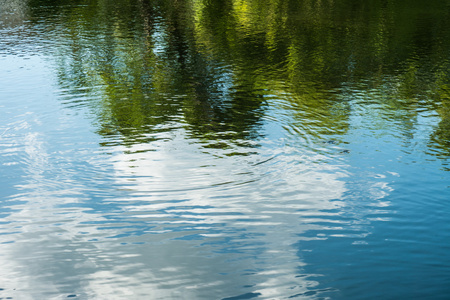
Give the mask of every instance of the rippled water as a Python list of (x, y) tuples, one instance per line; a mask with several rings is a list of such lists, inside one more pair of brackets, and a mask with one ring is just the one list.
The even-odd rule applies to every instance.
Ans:
[(417, 1), (199, 0), (173, 1), (79, 0), (75, 1), (0, 0), (0, 299), (448, 299), (450, 294), (450, 64), (450, 5), (448, 1)]

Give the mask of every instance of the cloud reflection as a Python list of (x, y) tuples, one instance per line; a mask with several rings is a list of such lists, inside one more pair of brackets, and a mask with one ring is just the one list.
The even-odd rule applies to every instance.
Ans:
[[(117, 155), (112, 158), (118, 185), (127, 187), (130, 199), (123, 199), (123, 214), (120, 219), (129, 223), (140, 222), (154, 225), (148, 231), (139, 233), (140, 237), (127, 237), (133, 242), (140, 241), (156, 247), (159, 255), (174, 251), (179, 240), (185, 243), (175, 254), (160, 262), (187, 272), (197, 272), (203, 285), (218, 276), (218, 288), (225, 292), (229, 286), (241, 286), (241, 290), (251, 290), (265, 298), (281, 297), (289, 286), (294, 294), (303, 293), (316, 284), (304, 277), (297, 277), (303, 264), (297, 255), (296, 246), (302, 233), (319, 226), (307, 221), (318, 216), (327, 217), (327, 211), (336, 211), (345, 204), (340, 200), (346, 191), (345, 182), (340, 179), (346, 176), (339, 166), (316, 163), (324, 158), (316, 154), (299, 152), (292, 148), (283, 149), (262, 147), (257, 154), (250, 156), (217, 156), (204, 151), (199, 144), (184, 137), (186, 133), (181, 130), (173, 134), (171, 141), (158, 140), (152, 143), (135, 145), (126, 148), (118, 147)], [(174, 257), (182, 256), (182, 261), (179, 265), (173, 263)], [(191, 258), (204, 261), (202, 269)], [(209, 262), (209, 257), (214, 258), (214, 263)], [(192, 243), (194, 248), (188, 247)]]
[(47, 298), (52, 295), (77, 295), (82, 298), (109, 298), (150, 297), (154, 299), (216, 299), (248, 295), (269, 299), (330, 291), (319, 286), (318, 275), (303, 271), (308, 262), (298, 255), (302, 243), (312, 240), (324, 240), (330, 237), (349, 237), (361, 242), (369, 232), (362, 210), (350, 218), (352, 199), (348, 197), (349, 188), (359, 190), (372, 200), (378, 210), (389, 204), (382, 201), (390, 191), (382, 177), (374, 174), (374, 181), (358, 188), (349, 185), (349, 165), (340, 158), (330, 160), (320, 153), (285, 145), (275, 144), (273, 140), (264, 140), (254, 154), (233, 156), (219, 155), (221, 150), (207, 151), (182, 128), (171, 132), (170, 139), (154, 136), (154, 142), (110, 147), (106, 151), (110, 158), (106, 168), (102, 157), (88, 158), (89, 152), (78, 148), (72, 160), (89, 160), (84, 170), (86, 177), (78, 178), (81, 170), (60, 169), (66, 159), (50, 153), (43, 133), (29, 133), (24, 140), (26, 183), (19, 186), (21, 192), (12, 198), (21, 202), (8, 217), (3, 218), (5, 235), (2, 240), (2, 262), (5, 272), (23, 280), (18, 287), (18, 280), (5, 280), (3, 288), (11, 295)]

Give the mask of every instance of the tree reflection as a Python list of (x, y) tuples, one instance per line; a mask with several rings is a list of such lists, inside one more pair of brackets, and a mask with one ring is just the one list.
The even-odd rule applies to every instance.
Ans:
[(380, 99), (385, 108), (408, 113), (393, 114), (393, 118), (402, 122), (414, 122), (419, 112), (425, 110), (436, 110), (442, 119), (431, 138), (430, 147), (435, 147), (442, 154), (448, 150), (447, 121), (448, 104), (446, 61), (445, 54), (449, 48), (449, 12), (438, 2), (409, 4), (405, 1), (372, 1), (248, 0), (199, 0), (153, 1), (143, 0), (134, 2), (100, 0), (81, 3), (68, 10), (61, 4), (58, 16), (61, 20), (58, 30), (62, 39), (57, 55), (61, 85), (75, 92), (81, 87), (91, 87), (90, 93), (99, 96), (90, 105), (96, 109), (99, 121), (99, 133), (103, 135), (120, 135), (126, 143), (142, 142), (164, 123), (186, 128), (191, 136), (208, 140), (227, 140), (232, 143), (242, 139), (258, 139), (262, 137), (265, 111), (271, 106), (278, 107), (267, 99), (282, 99), (311, 135), (321, 138), (328, 134), (344, 134), (348, 129), (352, 109), (344, 99), (346, 86), (358, 86), (362, 89), (384, 93)]

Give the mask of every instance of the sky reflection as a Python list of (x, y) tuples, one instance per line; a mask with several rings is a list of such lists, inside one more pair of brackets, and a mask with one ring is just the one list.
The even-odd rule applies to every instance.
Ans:
[(449, 240), (448, 205), (448, 59), (448, 12), (436, 3), (369, 2), (297, 1), (130, 1), (18, 1), (0, 2), (0, 266), (0, 296), (21, 299), (149, 299), (282, 299), (291, 297), (341, 299), (426, 298), (432, 295), (444, 300), (448, 293)]

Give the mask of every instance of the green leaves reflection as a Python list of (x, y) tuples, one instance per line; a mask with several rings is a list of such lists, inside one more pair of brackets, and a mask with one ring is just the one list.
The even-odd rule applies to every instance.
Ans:
[[(92, 0), (83, 2), (69, 10), (61, 7), (59, 17), (64, 40), (57, 56), (61, 85), (74, 91), (87, 86), (99, 101), (88, 104), (96, 108), (100, 135), (120, 135), (126, 143), (140, 142), (164, 123), (186, 128), (190, 135), (207, 140), (217, 139), (216, 147), (222, 147), (220, 141), (257, 140), (262, 137), (265, 111), (271, 108), (290, 110), (298, 123), (313, 137), (322, 138), (326, 135), (344, 134), (349, 129), (349, 119), (353, 112), (349, 103), (354, 95), (364, 93), (384, 109), (380, 122), (392, 121), (404, 124), (415, 124), (420, 111), (435, 111), (441, 119), (428, 143), (436, 154), (445, 157), (450, 154), (450, 104), (448, 82), (450, 39), (450, 6), (442, 1), (408, 1), (374, 0), (368, 1), (262, 0), (188, 0), (158, 1)], [(413, 130), (407, 125), (403, 130)]]

